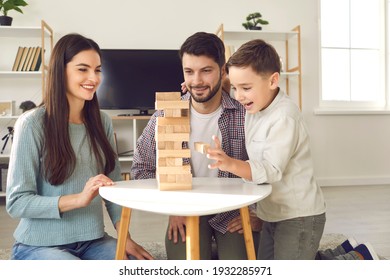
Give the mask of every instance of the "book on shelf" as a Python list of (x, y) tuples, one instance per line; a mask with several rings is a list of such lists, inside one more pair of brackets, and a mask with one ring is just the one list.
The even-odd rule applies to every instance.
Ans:
[(39, 71), (41, 65), (42, 57), (42, 48), (40, 47), (38, 47), (38, 49), (35, 54), (34, 59), (31, 66), (30, 70), (33, 71)]
[(39, 71), (41, 66), (42, 60), (42, 48), (38, 46), (39, 47), (20, 47), (22, 46), (18, 47), (18, 48), (14, 63), (12, 69), (12, 71)]
[(22, 71), (23, 68), (27, 57), (28, 53), (30, 50), (30, 48), (26, 47), (24, 47), (24, 49), (20, 62), (18, 66), (17, 71)]
[(31, 61), (32, 56), (34, 52), (34, 47), (29, 47), (29, 51), (24, 64), (22, 71), (28, 71), (28, 67)]
[(27, 59), (27, 63), (25, 67), (24, 66), (24, 71), (30, 71), (31, 67), (35, 54), (37, 47), (32, 47), (31, 53), (29, 57)]
[(28, 47), (28, 50), (27, 55), (24, 61), (23, 67), (22, 67), (21, 71), (27, 71), (24, 69), (26, 69), (28, 62), (29, 58), (30, 59), (32, 52), (32, 47)]
[(14, 63), (12, 69), (12, 71), (17, 71), (18, 66), (20, 62), (24, 49), (24, 47), (19, 46), (17, 51)]

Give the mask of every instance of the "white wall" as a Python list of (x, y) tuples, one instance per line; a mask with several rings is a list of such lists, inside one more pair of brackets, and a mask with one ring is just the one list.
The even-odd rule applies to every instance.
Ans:
[[(198, 31), (215, 32), (220, 23), (224, 23), (226, 29), (243, 30), (241, 24), (249, 13), (258, 11), (271, 23), (263, 30), (278, 31), (289, 30), (297, 25), (301, 25), (302, 59), (303, 113), (308, 124), (312, 138), (312, 148), (316, 173), (320, 183), (325, 185), (340, 184), (353, 184), (390, 183), (390, 134), (389, 115), (377, 115), (319, 116), (312, 113), (318, 104), (319, 90), (319, 55), (318, 0), (275, 0), (271, 1), (261, 0), (190, 0), (146, 0), (142, 1), (128, 0), (95, 1), (89, 0), (69, 0), (65, 1), (51, 0), (35, 0), (24, 8), (24, 16), (13, 11), (14, 26), (38, 25), (43, 18), (54, 30), (56, 39), (69, 32), (77, 32), (94, 39), (103, 48), (179, 48), (182, 42), (190, 35)], [(6, 98), (2, 96), (7, 88), (8, 95), (20, 92), (28, 96), (36, 96), (39, 91), (39, 83), (25, 86), (12, 84), (12, 89), (8, 81), (0, 80), (0, 99), (17, 99), (11, 96)], [(8, 54), (14, 59), (14, 50)]]

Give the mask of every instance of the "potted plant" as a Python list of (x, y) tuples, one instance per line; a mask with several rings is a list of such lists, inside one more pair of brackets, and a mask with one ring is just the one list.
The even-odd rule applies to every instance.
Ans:
[(23, 13), (20, 7), (28, 5), (24, 0), (0, 0), (0, 13), (2, 14), (0, 17), (0, 25), (4, 25), (9, 26), (12, 24), (12, 20), (13, 18), (8, 16), (8, 11), (13, 10)]
[(247, 30), (260, 30), (263, 28), (259, 25), (265, 25), (269, 24), (269, 22), (265, 20), (262, 19), (262, 15), (258, 12), (254, 13), (252, 13), (248, 15), (246, 19), (248, 21), (242, 24)]

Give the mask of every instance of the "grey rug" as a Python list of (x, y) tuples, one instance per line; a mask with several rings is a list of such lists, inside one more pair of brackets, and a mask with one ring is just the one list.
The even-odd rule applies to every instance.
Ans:
[[(164, 260), (168, 257), (166, 257), (165, 246), (163, 242), (140, 242), (139, 244), (145, 248), (155, 259), (160, 260)], [(346, 238), (343, 234), (324, 234), (324, 235), (320, 243), (320, 249), (330, 248), (334, 248), (335, 247), (347, 239)], [(0, 260), (8, 260), (10, 257), (11, 249), (4, 249), (0, 250)]]

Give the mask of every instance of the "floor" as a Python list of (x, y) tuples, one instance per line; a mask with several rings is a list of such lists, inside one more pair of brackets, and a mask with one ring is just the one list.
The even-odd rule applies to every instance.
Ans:
[[(341, 233), (347, 236), (354, 236), (360, 243), (370, 242), (376, 250), (378, 254), (390, 260), (390, 185), (384, 186), (362, 186), (324, 187), (323, 190), (327, 205), (327, 221), (325, 229), (325, 233)], [(131, 234), (134, 240), (139, 241), (163, 241), (168, 220), (167, 216), (133, 210), (130, 228)], [(10, 248), (13, 242), (12, 233), (17, 225), (17, 221), (10, 218), (5, 210), (5, 199), (0, 197), (0, 249)], [(115, 235), (115, 231), (108, 220), (108, 215), (105, 213), (107, 228), (108, 233)]]

